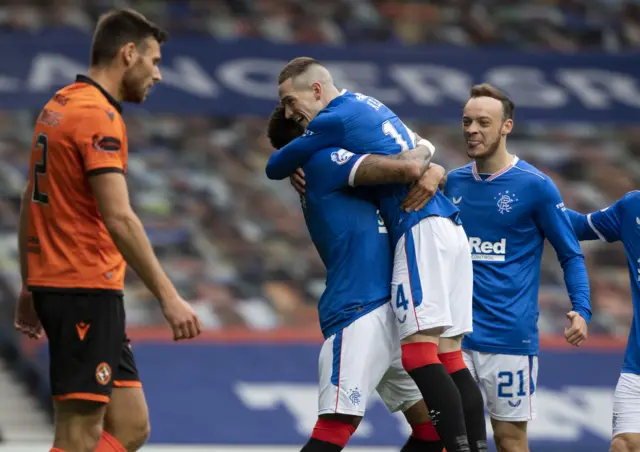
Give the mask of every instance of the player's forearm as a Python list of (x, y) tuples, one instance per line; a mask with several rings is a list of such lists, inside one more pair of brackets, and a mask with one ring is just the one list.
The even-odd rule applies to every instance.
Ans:
[(401, 153), (391, 156), (400, 160), (416, 160), (425, 163), (427, 167), (433, 155), (432, 149), (427, 146), (420, 144), (411, 150), (402, 151)]
[(361, 162), (356, 170), (354, 181), (354, 185), (374, 185), (392, 183), (411, 183), (417, 181), (424, 173), (428, 169), (431, 158), (433, 154), (429, 148), (421, 145), (412, 150), (408, 150), (394, 155), (384, 155), (370, 154), (364, 159)]
[(577, 312), (589, 323), (592, 313), (590, 302), (590, 290), (588, 276), (583, 256), (580, 254), (564, 261), (562, 264), (564, 275), (565, 284), (573, 307), (573, 311)]
[(301, 137), (294, 140), (282, 148), (271, 155), (266, 166), (266, 174), (269, 179), (276, 180), (281, 180), (286, 178), (298, 168), (302, 168), (316, 150), (322, 149), (329, 146), (324, 146), (321, 141), (317, 146), (314, 139), (310, 137)]
[(28, 185), (24, 190), (21, 199), (18, 234), (18, 243), (20, 266), (22, 283), (26, 288), (28, 277), (28, 230), (29, 212), (30, 192), (30, 188)]
[(361, 162), (356, 170), (352, 185), (377, 185), (393, 183), (409, 183), (414, 182), (420, 178), (428, 166), (418, 160), (407, 160), (399, 158), (400, 154), (393, 156), (387, 156), (368, 154)]
[(136, 214), (132, 212), (117, 218), (105, 219), (105, 224), (116, 246), (123, 256), (126, 262), (131, 266), (154, 296), (162, 303), (177, 296), (177, 291), (162, 268), (155, 254), (142, 224)]

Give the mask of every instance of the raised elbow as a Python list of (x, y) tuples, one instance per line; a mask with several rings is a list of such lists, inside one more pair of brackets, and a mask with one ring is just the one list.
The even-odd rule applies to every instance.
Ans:
[(266, 176), (271, 180), (278, 180), (275, 178), (275, 174), (271, 165), (268, 163), (265, 170)]
[(268, 161), (265, 172), (267, 176), (270, 180), (281, 180), (285, 179), (288, 175), (289, 174), (282, 174), (275, 165)]

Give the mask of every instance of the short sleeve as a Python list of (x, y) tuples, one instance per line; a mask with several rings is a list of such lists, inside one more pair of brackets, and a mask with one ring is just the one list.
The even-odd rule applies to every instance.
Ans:
[(123, 126), (119, 117), (105, 109), (97, 108), (88, 108), (82, 112), (73, 136), (76, 145), (83, 159), (85, 172), (89, 174), (98, 174), (108, 172), (125, 172), (126, 162), (126, 145)]

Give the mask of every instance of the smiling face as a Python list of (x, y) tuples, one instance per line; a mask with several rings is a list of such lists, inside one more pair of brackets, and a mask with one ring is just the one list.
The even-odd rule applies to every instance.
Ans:
[(285, 109), (285, 117), (292, 120), (306, 128), (324, 106), (321, 101), (322, 97), (323, 87), (321, 83), (317, 82), (312, 83), (309, 87), (297, 86), (293, 79), (289, 78), (279, 85), (279, 95), (281, 104)]
[(502, 101), (491, 97), (482, 96), (471, 98), (464, 107), (462, 123), (467, 152), (468, 156), (474, 159), (487, 158), (493, 155), (498, 149), (502, 140), (510, 133), (513, 127), (513, 119), (504, 119), (504, 111)]

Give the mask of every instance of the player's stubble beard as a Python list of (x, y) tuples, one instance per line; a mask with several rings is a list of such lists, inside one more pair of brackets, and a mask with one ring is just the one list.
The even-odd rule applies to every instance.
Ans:
[(143, 77), (143, 73), (144, 69), (141, 61), (139, 59), (130, 69), (125, 72), (122, 81), (123, 101), (134, 103), (143, 103), (147, 96), (148, 88), (147, 84), (145, 84), (144, 79), (149, 77)]
[(501, 137), (499, 137), (491, 143), (487, 146), (486, 146), (485, 150), (479, 153), (477, 152), (471, 151), (467, 152), (469, 157), (475, 160), (485, 160), (489, 159), (495, 155), (498, 150), (500, 146), (501, 141)]
[[(484, 150), (480, 151), (476, 151), (472, 149), (467, 148), (467, 153), (468, 157), (476, 161), (485, 161), (490, 159), (495, 156), (497, 152), (500, 147), (503, 137), (498, 130), (497, 136), (494, 140), (488, 143), (485, 139), (485, 142)], [(465, 134), (465, 143), (467, 139), (468, 141), (468, 138)]]

